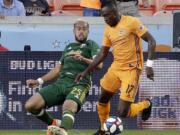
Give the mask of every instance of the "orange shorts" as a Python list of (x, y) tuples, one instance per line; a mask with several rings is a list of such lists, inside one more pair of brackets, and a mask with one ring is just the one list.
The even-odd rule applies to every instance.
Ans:
[(137, 69), (137, 68), (129, 70), (117, 70), (110, 68), (109, 68), (107, 72), (101, 80), (100, 83), (102, 88), (103, 88), (107, 91), (115, 93), (116, 93), (119, 89), (121, 93), (120, 95), (120, 99), (127, 101), (134, 102), (136, 94), (137, 94), (139, 79), (141, 72), (141, 70)]

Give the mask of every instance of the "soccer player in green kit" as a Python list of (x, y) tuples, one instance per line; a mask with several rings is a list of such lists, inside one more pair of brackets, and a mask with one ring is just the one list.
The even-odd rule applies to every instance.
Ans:
[[(26, 82), (29, 87), (35, 87), (55, 78), (58, 77), (57, 81), (52, 84), (45, 87), (35, 94), (26, 102), (25, 107), (27, 111), (31, 113), (39, 119), (49, 125), (47, 131), (47, 135), (67, 135), (67, 130), (71, 128), (74, 122), (74, 115), (79, 111), (87, 96), (89, 90), (91, 86), (91, 73), (86, 77), (78, 84), (74, 81), (77, 74), (80, 73), (86, 69), (90, 63), (92, 63), (93, 59), (96, 55), (99, 50), (98, 44), (91, 40), (87, 40), (89, 32), (89, 25), (87, 21), (81, 20), (77, 20), (74, 24), (74, 30), (73, 30), (75, 37), (76, 42), (68, 44), (64, 50), (60, 60), (59, 59), (59, 64), (56, 65), (54, 69), (53, 69), (43, 76), (36, 80), (32, 79), (27, 80)], [(51, 118), (45, 110), (45, 109), (57, 105), (62, 105), (62, 121), (55, 119)], [(96, 68), (102, 68), (102, 63)]]

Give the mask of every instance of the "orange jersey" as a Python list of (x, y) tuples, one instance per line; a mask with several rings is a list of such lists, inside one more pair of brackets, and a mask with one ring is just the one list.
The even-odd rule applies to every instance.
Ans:
[(80, 5), (80, 6), (88, 8), (99, 9), (101, 8), (101, 4), (100, 0), (81, 0)]
[(111, 68), (115, 69), (119, 69), (124, 70), (131, 69), (136, 67), (140, 69), (144, 68), (143, 67), (143, 56), (142, 43), (141, 36), (148, 31), (147, 30), (147, 29), (137, 18), (129, 16), (121, 16), (121, 20), (119, 22), (115, 27), (111, 27), (108, 25), (105, 26), (104, 36), (103, 39), (102, 44), (103, 46), (112, 47), (112, 51), (114, 59), (113, 64), (112, 62)]

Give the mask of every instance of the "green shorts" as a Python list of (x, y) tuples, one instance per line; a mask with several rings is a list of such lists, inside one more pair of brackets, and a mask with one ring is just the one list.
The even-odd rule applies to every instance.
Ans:
[(70, 99), (74, 101), (78, 104), (78, 108), (79, 110), (85, 101), (88, 94), (89, 88), (90, 90), (90, 85), (86, 84), (76, 84), (73, 79), (66, 78), (64, 79), (58, 80), (58, 81), (41, 89), (39, 92), (42, 96), (45, 101), (46, 107), (49, 108), (56, 105), (62, 105), (63, 103), (66, 99)]

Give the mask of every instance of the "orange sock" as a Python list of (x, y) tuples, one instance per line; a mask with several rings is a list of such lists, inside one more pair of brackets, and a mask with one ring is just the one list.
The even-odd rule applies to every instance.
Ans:
[(130, 106), (130, 109), (128, 114), (127, 117), (134, 117), (140, 112), (145, 109), (149, 107), (150, 105), (149, 101), (145, 100), (144, 101), (136, 103), (132, 103)]
[(109, 117), (110, 109), (110, 102), (106, 103), (108, 104), (100, 103), (98, 101), (97, 105), (98, 113), (101, 124), (102, 126), (103, 124), (108, 117)]

